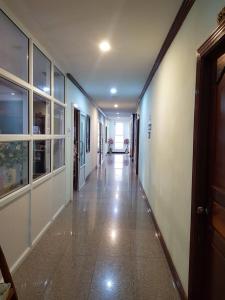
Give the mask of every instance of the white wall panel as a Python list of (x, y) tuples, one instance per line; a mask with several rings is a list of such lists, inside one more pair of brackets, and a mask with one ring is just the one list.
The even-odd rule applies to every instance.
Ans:
[(64, 169), (63, 171), (59, 173), (52, 178), (52, 201), (53, 217), (64, 204), (65, 206), (66, 200), (66, 173)]
[(23, 254), (29, 246), (29, 206), (30, 194), (28, 193), (22, 196), (0, 210), (0, 243), (6, 256), (9, 266), (12, 267), (16, 262)]
[(53, 200), (52, 193), (52, 180), (50, 177), (50, 179), (41, 184), (34, 188), (32, 192), (31, 211), (31, 232), (32, 242), (34, 241), (43, 229), (49, 222), (53, 216), (52, 204)]

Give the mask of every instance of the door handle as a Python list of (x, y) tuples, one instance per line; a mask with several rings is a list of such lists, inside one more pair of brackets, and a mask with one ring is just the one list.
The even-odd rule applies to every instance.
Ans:
[(197, 215), (208, 215), (208, 208), (204, 208), (203, 206), (198, 206), (196, 210)]

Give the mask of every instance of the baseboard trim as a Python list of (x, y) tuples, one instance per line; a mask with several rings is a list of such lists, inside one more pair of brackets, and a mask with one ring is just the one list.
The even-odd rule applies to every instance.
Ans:
[(145, 197), (146, 204), (150, 212), (150, 214), (153, 220), (157, 235), (161, 244), (163, 250), (168, 264), (175, 284), (180, 296), (182, 300), (187, 300), (188, 298), (185, 292), (178, 274), (176, 270), (175, 266), (172, 260), (171, 256), (167, 247), (165, 241), (158, 225), (157, 221), (151, 208), (150, 203), (148, 199), (140, 179), (138, 179), (141, 187), (142, 192), (144, 193)]
[(23, 253), (21, 255), (12, 266), (10, 269), (10, 271), (12, 274), (16, 272), (16, 271), (20, 266), (26, 258), (30, 252), (31, 251), (31, 247), (27, 247)]
[(66, 205), (67, 204), (63, 204), (53, 216), (51, 221), (49, 222), (51, 223), (55, 220), (65, 207)]

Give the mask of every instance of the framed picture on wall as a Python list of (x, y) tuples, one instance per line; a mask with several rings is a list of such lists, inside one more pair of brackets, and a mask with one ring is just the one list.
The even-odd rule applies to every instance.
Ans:
[(90, 151), (90, 131), (91, 127), (89, 126), (91, 126), (90, 121), (90, 117), (88, 114), (86, 117), (86, 152), (89, 153)]

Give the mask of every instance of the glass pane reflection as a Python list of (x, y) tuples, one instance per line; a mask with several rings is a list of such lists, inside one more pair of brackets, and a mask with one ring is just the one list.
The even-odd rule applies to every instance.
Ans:
[(29, 150), (28, 152), (29, 147), (27, 141), (23, 142), (18, 141), (16, 142), (0, 142), (0, 198), (11, 192), (27, 184), (28, 184), (28, 158)]
[(2, 10), (0, 10), (0, 34), (1, 38), (0, 49), (0, 67), (17, 76), (26, 81), (28, 81), (28, 39), (20, 29), (4, 14)]
[(51, 171), (51, 141), (49, 140), (40, 140), (38, 141), (34, 141), (33, 148), (33, 178), (35, 179), (48, 173)]
[(33, 85), (46, 93), (50, 95), (51, 89), (51, 83), (50, 85), (51, 79), (51, 63), (49, 59), (34, 45), (33, 48)]
[(28, 134), (28, 91), (13, 83), (0, 77), (0, 134)]
[(50, 134), (50, 126), (51, 120), (50, 116), (51, 106), (50, 101), (49, 101), (43, 97), (36, 94), (34, 94), (33, 107), (33, 123), (34, 121), (33, 128), (33, 133), (36, 134)]

